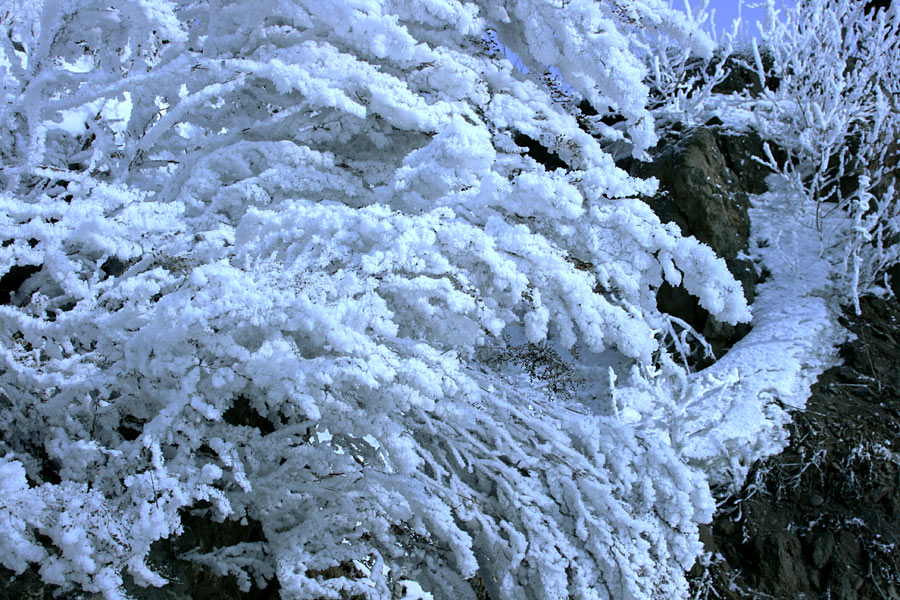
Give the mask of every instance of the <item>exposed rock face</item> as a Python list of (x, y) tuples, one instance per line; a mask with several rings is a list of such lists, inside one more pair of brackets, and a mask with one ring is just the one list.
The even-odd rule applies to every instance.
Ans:
[[(764, 156), (763, 140), (755, 133), (731, 134), (723, 130), (715, 130), (715, 137), (729, 170), (738, 180), (743, 191), (749, 194), (759, 194), (767, 192), (766, 177), (771, 173), (770, 169), (752, 158)], [(777, 159), (782, 160), (781, 151), (777, 148), (771, 148)]]
[(806, 599), (859, 600), (900, 598), (900, 381), (896, 358), (900, 342), (900, 307), (894, 299), (863, 298), (861, 318), (849, 312), (844, 323), (858, 338), (842, 347), (843, 364), (824, 373), (814, 387), (806, 410), (795, 414), (791, 444), (784, 453), (758, 463), (739, 497), (728, 500), (703, 536), (707, 550), (722, 557), (707, 568), (695, 567), (697, 597), (719, 598), (727, 600), (764, 599), (789, 600)]
[[(758, 276), (752, 262), (741, 257), (741, 252), (747, 249), (750, 230), (748, 194), (765, 192), (766, 169), (751, 158), (763, 154), (762, 141), (755, 135), (728, 135), (715, 128), (716, 122), (705, 127), (670, 134), (662, 139), (650, 162), (628, 161), (624, 165), (634, 176), (658, 178), (660, 185), (658, 195), (646, 200), (663, 221), (676, 223), (684, 234), (692, 235), (709, 246), (726, 261), (730, 270), (742, 285), (747, 301), (752, 301)], [(685, 320), (704, 335), (718, 355), (748, 331), (746, 326), (733, 327), (716, 321), (685, 290), (664, 284), (658, 295), (658, 304), (661, 310)]]
[[(729, 269), (742, 286), (748, 302), (752, 302), (758, 277), (755, 266), (741, 254), (748, 246), (750, 227), (748, 194), (764, 193), (767, 188), (765, 182), (769, 170), (752, 158), (764, 155), (762, 138), (752, 133), (733, 135), (718, 128), (722, 121), (714, 119), (702, 127), (683, 132), (679, 127), (662, 138), (648, 162), (637, 161), (630, 158), (623, 159), (618, 165), (634, 175), (643, 178), (654, 177), (661, 183), (656, 197), (644, 199), (663, 221), (676, 223), (684, 235), (692, 235), (709, 246), (726, 261)], [(660, 310), (682, 319), (703, 335), (711, 345), (717, 357), (750, 330), (747, 325), (732, 326), (718, 321), (701, 308), (696, 299), (682, 288), (663, 283), (657, 297)], [(526, 150), (527, 154), (549, 170), (569, 167), (559, 157), (526, 135), (518, 135), (514, 141)], [(597, 114), (589, 104), (582, 102), (578, 108), (585, 114)], [(700, 359), (698, 366), (709, 364)], [(741, 79), (736, 85), (747, 85)]]
[(693, 235), (710, 246), (723, 258), (733, 261), (746, 246), (750, 231), (750, 222), (747, 213), (749, 206), (747, 194), (738, 177), (729, 167), (718, 141), (718, 136), (711, 128), (700, 128), (677, 138), (668, 138), (663, 141), (652, 162), (646, 163), (635, 162), (632, 166), (633, 173), (644, 177), (655, 176), (660, 182), (660, 193), (649, 202), (661, 219), (677, 223), (684, 233)]

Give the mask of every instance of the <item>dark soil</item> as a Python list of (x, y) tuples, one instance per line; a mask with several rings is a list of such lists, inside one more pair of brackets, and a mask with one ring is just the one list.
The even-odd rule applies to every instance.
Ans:
[(896, 299), (863, 299), (861, 317), (849, 312), (842, 323), (858, 337), (840, 350), (845, 363), (822, 374), (805, 409), (793, 415), (791, 444), (782, 454), (757, 463), (740, 495), (723, 499), (716, 520), (702, 533), (710, 559), (692, 571), (695, 599), (855, 600), (900, 599), (900, 436), (900, 307)]

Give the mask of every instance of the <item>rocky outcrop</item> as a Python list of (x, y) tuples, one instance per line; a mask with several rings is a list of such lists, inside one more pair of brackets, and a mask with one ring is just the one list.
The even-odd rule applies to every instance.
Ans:
[(676, 136), (671, 136), (663, 140), (654, 154), (652, 162), (636, 162), (631, 165), (631, 173), (643, 177), (656, 177), (660, 183), (659, 194), (647, 201), (662, 220), (677, 223), (684, 234), (689, 234), (713, 248), (717, 254), (729, 261), (736, 260), (740, 251), (746, 248), (750, 230), (750, 222), (747, 212), (749, 205), (747, 194), (740, 179), (730, 168), (719, 142), (719, 136), (712, 128), (701, 128)]
[[(729, 135), (718, 128), (719, 122), (714, 120), (705, 126), (691, 130), (671, 132), (661, 140), (649, 162), (626, 161), (622, 164), (632, 175), (658, 178), (660, 186), (656, 196), (645, 199), (662, 220), (677, 224), (684, 235), (692, 235), (709, 246), (726, 261), (730, 270), (742, 285), (748, 302), (753, 300), (758, 275), (753, 265), (742, 253), (747, 249), (750, 232), (748, 195), (765, 191), (766, 169), (751, 157), (763, 155), (762, 139), (752, 134)], [(664, 284), (658, 293), (658, 305), (661, 310), (684, 320), (707, 338), (718, 356), (748, 331), (747, 326), (731, 326), (715, 320), (683, 289)]]
[[(752, 97), (758, 97), (763, 92), (763, 86), (755, 69), (750, 66), (754, 64), (755, 59), (749, 55), (732, 55), (727, 58), (725, 64), (727, 75), (722, 81), (712, 88), (712, 92), (716, 94), (747, 94)], [(763, 66), (767, 73), (771, 73), (773, 61), (771, 55), (762, 50), (761, 55)], [(764, 86), (770, 90), (775, 91), (781, 81), (768, 75)], [(707, 70), (708, 75), (712, 75), (713, 67), (711, 64)]]

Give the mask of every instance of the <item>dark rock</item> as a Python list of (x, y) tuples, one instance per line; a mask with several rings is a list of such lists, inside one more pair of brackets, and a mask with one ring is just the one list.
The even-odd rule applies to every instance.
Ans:
[[(717, 142), (729, 169), (738, 179), (743, 190), (750, 194), (760, 194), (767, 191), (766, 178), (772, 172), (769, 168), (759, 162), (756, 158), (762, 159), (765, 155), (764, 142), (760, 136), (753, 131), (738, 135), (730, 134), (725, 130), (717, 132)], [(775, 160), (781, 163), (787, 158), (780, 148), (769, 145)]]
[(830, 530), (826, 530), (813, 535), (812, 548), (812, 558), (813, 564), (816, 568), (821, 570), (830, 562), (834, 549), (834, 535)]
[(42, 266), (38, 265), (13, 265), (0, 279), (0, 305), (10, 304), (13, 296), (27, 279), (41, 270)]
[(753, 547), (758, 563), (757, 574), (760, 582), (759, 590), (770, 594), (776, 589), (783, 592), (797, 593), (808, 586), (808, 579), (803, 567), (801, 543), (797, 536), (787, 531), (771, 532), (764, 537), (758, 538), (753, 541)]
[(756, 97), (762, 92), (762, 86), (759, 78), (755, 70), (749, 68), (732, 57), (727, 60), (726, 66), (729, 70), (729, 73), (724, 80), (712, 88), (712, 92), (718, 94), (727, 94), (740, 93), (747, 91), (752, 97)]
[[(763, 87), (755, 68), (749, 68), (755, 62), (751, 56), (734, 55), (726, 59), (726, 68), (729, 72), (725, 79), (711, 89), (713, 93), (718, 94), (746, 93), (751, 97), (757, 97), (762, 93)], [(777, 90), (781, 80), (771, 77), (766, 78), (766, 88), (772, 91)], [(767, 72), (771, 72), (773, 63), (771, 56), (762, 52), (763, 67)]]
[(643, 177), (656, 177), (660, 182), (661, 193), (648, 201), (663, 220), (675, 222), (688, 234), (709, 245), (723, 258), (734, 259), (740, 250), (746, 247), (750, 229), (748, 211), (749, 201), (739, 179), (729, 168), (718, 142), (719, 136), (709, 128), (698, 128), (677, 139), (664, 140), (650, 163), (634, 162), (633, 173)]
[[(661, 184), (657, 196), (646, 200), (662, 221), (676, 223), (684, 235), (692, 235), (712, 248), (728, 265), (729, 269), (741, 284), (748, 302), (753, 300), (758, 276), (753, 263), (738, 256), (747, 248), (750, 230), (748, 193), (759, 193), (765, 190), (766, 168), (752, 160), (752, 156), (762, 154), (762, 140), (756, 135), (741, 136), (726, 135), (711, 127), (702, 127), (682, 133), (671, 133), (660, 142), (650, 162), (623, 161), (623, 166), (638, 177), (656, 177)], [(747, 326), (733, 326), (718, 322), (699, 306), (695, 298), (682, 289), (663, 284), (658, 293), (657, 302), (660, 310), (682, 319), (704, 335), (718, 355), (750, 330)]]
[(703, 331), (709, 316), (708, 312), (700, 307), (695, 297), (691, 296), (682, 286), (675, 287), (664, 281), (657, 294), (657, 304), (660, 311), (676, 316), (691, 325), (696, 331)]

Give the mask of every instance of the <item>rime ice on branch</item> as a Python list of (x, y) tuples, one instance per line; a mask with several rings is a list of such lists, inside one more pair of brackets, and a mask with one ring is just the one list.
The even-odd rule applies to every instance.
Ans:
[[(180, 535), (185, 511), (262, 528), (257, 539), (187, 556), (219, 574), (234, 574), (245, 591), (275, 577), (286, 600), (351, 595), (390, 599), (393, 580), (413, 579), (438, 597), (474, 598), (469, 579), (478, 575), (496, 598), (678, 598), (686, 593), (683, 573), (699, 550), (695, 525), (711, 515), (712, 503), (702, 474), (684, 466), (665, 438), (615, 415), (630, 403), (653, 415), (660, 365), (678, 371), (665, 352), (654, 292), (663, 281), (685, 286), (717, 318), (734, 323), (750, 317), (738, 285), (712, 251), (661, 222), (637, 197), (654, 184), (629, 177), (544, 87), (484, 48), (483, 34), (490, 25), (528, 63), (556, 66), (563, 79), (598, 110), (622, 115), (621, 137), (639, 156), (655, 141), (642, 65), (631, 51), (637, 29), (669, 36), (677, 43), (708, 54), (710, 40), (659, 0), (615, 2), (298, 1), (53, 1), (16, 3), (4, 17), (0, 46), (0, 236), (0, 272), (26, 274), (0, 306), (0, 465), (2, 565), (17, 572), (35, 564), (45, 582), (122, 599), (124, 573), (139, 586), (167, 583), (147, 563), (151, 543)], [(606, 377), (609, 355), (642, 387), (617, 395), (584, 387), (561, 397), (529, 379), (507, 334), (521, 325), (525, 342), (571, 352), (577, 369), (598, 381)], [(568, 168), (548, 172), (513, 141), (523, 133), (558, 155)]]

